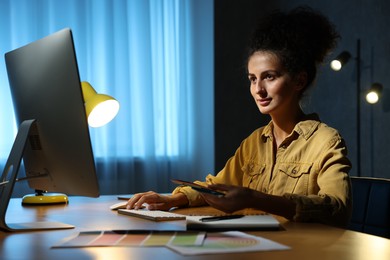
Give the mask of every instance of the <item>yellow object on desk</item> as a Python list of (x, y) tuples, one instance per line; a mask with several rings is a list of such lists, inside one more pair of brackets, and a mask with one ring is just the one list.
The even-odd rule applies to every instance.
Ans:
[(38, 195), (34, 194), (25, 195), (22, 200), (22, 204), (34, 205), (39, 204), (66, 204), (69, 202), (68, 197), (67, 195), (59, 193), (49, 193), (47, 194)]

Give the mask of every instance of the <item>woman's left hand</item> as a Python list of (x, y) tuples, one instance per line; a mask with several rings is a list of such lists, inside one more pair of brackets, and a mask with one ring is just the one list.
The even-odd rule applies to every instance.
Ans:
[(254, 190), (246, 188), (240, 186), (236, 186), (220, 184), (213, 184), (208, 186), (209, 188), (220, 191), (223, 191), (226, 195), (222, 197), (217, 196), (205, 193), (201, 193), (202, 196), (209, 205), (215, 208), (225, 212), (229, 213), (246, 208), (251, 207), (251, 202), (253, 195)]

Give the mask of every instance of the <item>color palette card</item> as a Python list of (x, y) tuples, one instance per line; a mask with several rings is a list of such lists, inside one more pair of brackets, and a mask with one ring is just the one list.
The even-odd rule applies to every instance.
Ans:
[(208, 232), (206, 238), (201, 246), (189, 246), (171, 245), (167, 245), (167, 247), (183, 255), (195, 255), (227, 253), (252, 252), (260, 251), (264, 251), (287, 250), (291, 248), (287, 246), (261, 237), (251, 235), (238, 231), (230, 231), (226, 232)]
[(206, 235), (206, 232), (176, 231), (150, 231), (117, 230), (113, 231), (87, 231), (78, 233), (61, 241), (52, 248), (82, 247), (95, 247), (118, 246), (127, 247), (125, 246), (146, 247), (170, 246), (168, 245), (177, 246), (198, 246), (202, 245)]

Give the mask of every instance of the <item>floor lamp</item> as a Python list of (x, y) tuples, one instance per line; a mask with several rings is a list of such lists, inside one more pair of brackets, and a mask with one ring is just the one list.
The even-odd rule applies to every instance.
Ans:
[[(358, 162), (357, 163), (357, 176), (360, 177), (361, 175), (361, 144), (360, 140), (361, 128), (361, 122), (360, 118), (361, 112), (361, 107), (360, 105), (361, 97), (361, 50), (360, 39), (357, 39), (356, 44), (356, 55), (354, 58), (356, 62), (356, 109), (357, 107), (356, 114), (356, 122), (357, 126), (356, 129), (357, 133), (357, 137), (356, 144)], [(343, 51), (333, 60), (331, 61), (330, 66), (335, 72), (341, 70), (344, 65), (347, 64), (351, 57), (351, 54), (347, 51)], [(366, 95), (366, 101), (371, 104), (374, 104), (378, 102), (380, 95), (382, 91), (383, 87), (380, 83), (373, 83), (368, 91)]]

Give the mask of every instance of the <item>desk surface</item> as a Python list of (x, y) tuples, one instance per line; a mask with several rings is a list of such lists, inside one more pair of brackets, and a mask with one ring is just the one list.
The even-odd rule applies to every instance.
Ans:
[[(132, 247), (71, 248), (63, 249), (51, 249), (53, 245), (62, 239), (80, 231), (91, 230), (131, 229), (164, 230), (185, 230), (185, 221), (154, 222), (118, 214), (114, 211), (108, 210), (109, 206), (117, 202), (116, 196), (102, 196), (98, 198), (70, 197), (70, 203), (66, 205), (22, 207), (20, 199), (11, 199), (7, 214), (7, 222), (55, 221), (62, 222), (76, 226), (74, 229), (32, 232), (8, 232), (0, 231), (0, 259), (78, 259), (157, 259), (225, 259), (237, 259), (237, 254), (229, 254), (207, 255), (193, 257), (183, 256), (163, 247), (148, 248)], [(290, 246), (292, 250), (249, 253), (242, 254), (243, 259), (318, 259), (352, 259), (356, 260), (363, 259), (389, 259), (390, 253), (390, 240), (383, 238), (357, 232), (345, 230), (314, 223), (296, 223), (287, 221), (284, 219), (280, 219), (284, 230), (276, 231), (252, 231), (248, 233), (266, 238)], [(180, 209), (180, 213), (192, 214), (197, 213), (214, 212), (209, 208), (193, 208), (191, 209)]]

